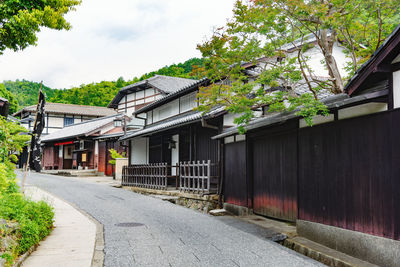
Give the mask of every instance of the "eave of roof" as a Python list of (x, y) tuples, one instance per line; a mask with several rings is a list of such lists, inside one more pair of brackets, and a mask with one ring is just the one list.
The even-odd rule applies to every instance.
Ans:
[(202, 79), (194, 82), (194, 83), (184, 87), (157, 100), (135, 111), (133, 114), (138, 114), (143, 113), (162, 105), (179, 97), (190, 92), (194, 91), (199, 87), (210, 82), (210, 80), (206, 78)]
[(383, 61), (390, 51), (387, 51), (393, 44), (397, 42), (397, 46), (400, 42), (400, 25), (398, 25), (396, 29), (391, 33), (385, 41), (371, 56), (368, 61), (367, 61), (361, 66), (347, 83), (344, 89), (344, 91), (351, 95), (355, 92), (362, 83), (368, 76), (370, 74), (374, 72), (374, 68)]
[[(332, 96), (325, 99), (321, 101), (330, 109), (334, 109), (353, 104), (358, 102), (362, 102), (370, 99), (374, 99), (388, 94), (388, 90), (386, 88), (385, 90), (377, 91), (357, 96), (351, 97), (344, 93), (337, 95)], [(296, 111), (289, 112), (282, 112), (274, 114), (270, 114), (264, 117), (258, 118), (255, 119), (245, 126), (245, 130), (248, 131), (254, 130), (260, 128), (278, 123), (281, 123), (294, 118), (299, 118)], [(212, 137), (212, 139), (219, 139), (240, 133), (238, 127), (233, 127), (220, 134)]]
[(213, 118), (218, 116), (224, 112), (225, 108), (223, 107), (219, 107), (214, 109), (203, 115), (203, 112), (196, 112), (188, 114), (187, 115), (178, 117), (165, 122), (162, 122), (153, 126), (150, 126), (141, 130), (133, 131), (129, 132), (124, 136), (120, 139), (121, 141), (129, 139), (136, 137), (153, 134), (161, 131), (165, 131), (171, 129), (179, 127), (199, 121), (204, 118), (205, 119)]
[[(84, 116), (97, 116), (101, 117), (113, 115), (117, 113), (115, 110), (109, 108), (96, 106), (81, 105), (47, 102), (45, 106), (45, 112), (55, 114), (64, 114)], [(24, 112), (36, 112), (36, 105), (31, 105), (24, 108), (13, 114), (13, 116), (18, 116)]]
[(87, 136), (95, 131), (99, 130), (103, 127), (112, 123), (116, 117), (120, 116), (120, 114), (116, 114), (111, 116), (98, 118), (83, 122), (67, 126), (60, 130), (42, 137), (42, 142), (52, 142), (58, 140), (62, 140), (80, 137), (81, 136)]

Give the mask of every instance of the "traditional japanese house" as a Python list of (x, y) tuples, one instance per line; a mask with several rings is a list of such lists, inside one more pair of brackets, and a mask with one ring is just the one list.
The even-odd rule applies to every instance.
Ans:
[(314, 126), (310, 127), (294, 113), (283, 113), (267, 114), (250, 122), (245, 135), (240, 135), (237, 128), (233, 127), (214, 137), (223, 142), (223, 193), (225, 201), (225, 208), (242, 213), (253, 212), (257, 214), (289, 221), (296, 222), (299, 234), (324, 245), (381, 266), (397, 266), (400, 261), (400, 195), (398, 191), (400, 184), (400, 171), (399, 167), (400, 151), (399, 137), (400, 105), (400, 28), (397, 28), (387, 40), (356, 73), (346, 86), (344, 95), (327, 96), (323, 100), (330, 110), (329, 116), (318, 116), (314, 118)]
[[(71, 104), (51, 103), (45, 103), (45, 127), (42, 134), (44, 136), (58, 131), (67, 126), (106, 116), (118, 114), (115, 110), (109, 108), (92, 106), (78, 105)], [(13, 116), (17, 117), (22, 125), (30, 131), (34, 130), (33, 129), (36, 109), (36, 105), (32, 105), (24, 108), (13, 114)], [(25, 147), (19, 158), (18, 166), (22, 169), (26, 162), (28, 153), (27, 147)]]
[[(108, 161), (103, 158), (107, 155), (107, 151), (99, 150), (99, 143), (103, 142), (99, 137), (105, 136), (104, 140), (109, 140), (109, 135), (116, 134), (121, 134), (124, 132), (123, 125), (120, 124), (121, 119), (121, 115), (117, 115), (109, 116), (88, 121), (68, 126), (59, 131), (53, 133), (43, 137), (42, 141), (43, 147), (43, 152), (42, 161), (43, 169), (51, 170), (58, 169), (97, 169), (106, 172), (105, 169), (110, 169)], [(110, 148), (114, 148), (120, 152), (126, 152), (127, 147), (117, 144), (113, 144)], [(112, 170), (107, 174), (112, 174)], [(129, 118), (124, 116), (127, 121)]]
[(120, 113), (124, 113), (130, 116), (137, 110), (165, 96), (193, 83), (195, 80), (182, 78), (165, 76), (163, 75), (156, 75), (150, 78), (127, 86), (121, 89), (108, 106), (110, 108), (114, 108)]
[[(117, 112), (113, 109), (103, 107), (56, 103), (45, 103), (45, 111), (46, 115), (45, 122), (45, 127), (42, 134), (45, 135), (53, 133), (67, 126), (87, 121), (93, 119), (117, 114)], [(34, 128), (33, 127), (36, 109), (36, 105), (25, 107), (12, 115), (20, 119), (20, 123), (30, 131)]]
[[(129, 132), (120, 140), (129, 140), (129, 161), (130, 165), (123, 176), (123, 184), (128, 185), (167, 189), (167, 184), (189, 190), (193, 189), (208, 192), (217, 187), (217, 180), (206, 179), (207, 173), (217, 179), (218, 174), (219, 158), (219, 141), (210, 140), (212, 136), (218, 133), (222, 128), (222, 118), (220, 114), (225, 111), (219, 107), (205, 114), (192, 110), (198, 105), (197, 94), (200, 86), (205, 86), (209, 84), (207, 78), (199, 81), (194, 81), (190, 84), (134, 112), (135, 117), (144, 120), (144, 129)], [(211, 182), (207, 184), (202, 184), (197, 181), (189, 185), (187, 180), (181, 180), (192, 175), (198, 175), (204, 183)], [(201, 169), (200, 173), (192, 169)], [(190, 168), (193, 174), (188, 173)]]

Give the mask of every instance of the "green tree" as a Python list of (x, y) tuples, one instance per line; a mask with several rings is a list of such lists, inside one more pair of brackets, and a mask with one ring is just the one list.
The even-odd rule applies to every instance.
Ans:
[(39, 32), (41, 27), (45, 27), (58, 30), (69, 30), (72, 26), (65, 20), (64, 15), (73, 10), (76, 5), (80, 4), (81, 0), (37, 0), (33, 1), (29, 0), (4, 0), (0, 2), (0, 55), (7, 48), (15, 51), (25, 49), (27, 46), (36, 44), (37, 38), (36, 34)]
[[(199, 95), (201, 104), (200, 109), (206, 111), (216, 105), (225, 105), (230, 112), (242, 114), (235, 122), (243, 126), (253, 117), (252, 108), (262, 105), (269, 105), (269, 111), (298, 110), (298, 114), (304, 116), (308, 123), (312, 125), (312, 117), (317, 114), (327, 114), (327, 109), (318, 98), (320, 90), (327, 90), (334, 94), (342, 93), (346, 78), (341, 76), (333, 50), (334, 46), (342, 46), (349, 59), (347, 69), (350, 75), (379, 47), (396, 25), (399, 18), (400, 0), (337, 0), (333, 1), (323, 0), (254, 0), (245, 1), (239, 0), (235, 3), (232, 19), (223, 27), (216, 29), (211, 38), (197, 46), (204, 58), (207, 76), (215, 82), (212, 86), (202, 89)], [(309, 64), (309, 58), (306, 53), (314, 45), (322, 52), (323, 62), (328, 73), (328, 79), (320, 79)], [(253, 78), (245, 73), (244, 62), (258, 66), (257, 73)], [(302, 85), (307, 87), (309, 93), (298, 95), (293, 89)], [(293, 45), (291, 51), (285, 50), (285, 44)], [(280, 90), (271, 90), (279, 86)], [(310, 42), (311, 37), (316, 42)]]

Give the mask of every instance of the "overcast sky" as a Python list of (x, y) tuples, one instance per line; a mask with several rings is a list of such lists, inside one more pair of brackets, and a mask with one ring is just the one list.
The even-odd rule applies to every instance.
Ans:
[(7, 80), (23, 79), (35, 81), (43, 80), (46, 85), (55, 88), (69, 88), (86, 83), (97, 82), (104, 80), (115, 80), (121, 76), (127, 80), (170, 64), (183, 62), (191, 57), (200, 57), (200, 53), (196, 49), (196, 45), (204, 40), (205, 36), (210, 36), (214, 27), (224, 25), (227, 18), (231, 17), (234, 0), (87, 0), (83, 0), (82, 4), (77, 7), (77, 11), (68, 14), (67, 18), (74, 28), (69, 31), (59, 31), (44, 29), (38, 35), (38, 45), (30, 47), (20, 52), (6, 51), (0, 58), (0, 81)]

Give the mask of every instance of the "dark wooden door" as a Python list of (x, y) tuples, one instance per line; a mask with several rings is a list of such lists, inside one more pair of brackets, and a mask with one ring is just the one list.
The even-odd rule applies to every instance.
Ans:
[(296, 131), (287, 132), (277, 132), (268, 134), (253, 138), (253, 208), (255, 213), (262, 215), (289, 221), (295, 221), (297, 217), (297, 139)]

